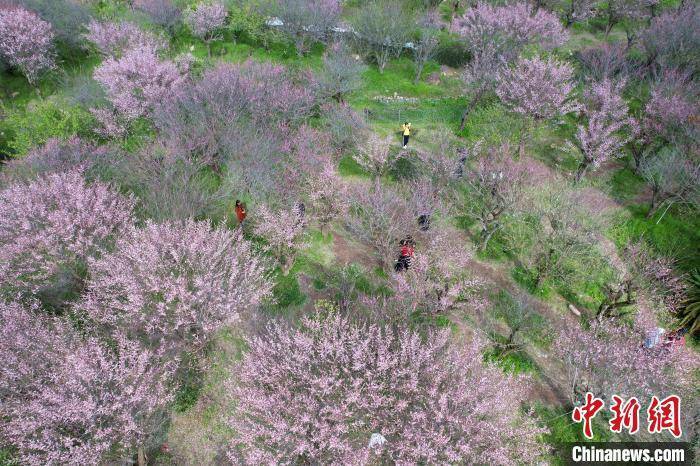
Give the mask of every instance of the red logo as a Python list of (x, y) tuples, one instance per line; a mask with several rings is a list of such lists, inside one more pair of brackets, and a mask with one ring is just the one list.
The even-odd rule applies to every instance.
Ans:
[(616, 395), (612, 396), (613, 404), (610, 409), (614, 414), (613, 418), (609, 421), (611, 431), (620, 433), (624, 427), (631, 434), (635, 434), (639, 429), (639, 414), (641, 406), (638, 400), (634, 397), (630, 398), (625, 404), (623, 399)]
[(603, 400), (595, 397), (592, 393), (588, 392), (586, 395), (586, 401), (583, 406), (575, 408), (572, 413), (572, 420), (578, 423), (583, 422), (584, 424), (583, 429), (584, 436), (589, 439), (593, 438), (591, 422), (598, 412), (604, 405)]
[(674, 394), (660, 401), (656, 396), (653, 396), (650, 404), (647, 410), (648, 420), (648, 433), (659, 433), (664, 430), (668, 430), (677, 438), (681, 436), (680, 417), (680, 398)]

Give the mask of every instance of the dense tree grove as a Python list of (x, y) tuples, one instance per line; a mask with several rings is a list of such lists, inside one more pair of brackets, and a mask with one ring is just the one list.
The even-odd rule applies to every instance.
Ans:
[[(700, 8), (696, 3), (622, 0), (451, 1), (447, 0), (0, 0), (0, 465), (398, 464), (558, 464), (569, 440), (581, 438), (587, 393), (603, 400), (606, 406), (593, 421), (594, 441), (680, 441), (700, 454), (699, 396), (700, 278)], [(641, 415), (638, 434), (611, 429), (615, 397), (636, 398), (642, 405), (678, 394), (680, 431), (652, 433)]]
[[(360, 464), (383, 460), (403, 464), (422, 462), (467, 462), (479, 458), (498, 464), (507, 464), (515, 458), (531, 462), (540, 454), (535, 439), (542, 430), (510, 408), (520, 399), (522, 384), (493, 367), (483, 366), (479, 360), (480, 344), (476, 342), (463, 348), (451, 346), (447, 332), (433, 335), (424, 342), (418, 334), (406, 330), (398, 332), (376, 326), (357, 326), (340, 317), (305, 317), (300, 329), (291, 329), (281, 324), (270, 325), (263, 335), (249, 340), (250, 350), (242, 362), (230, 394), (237, 402), (238, 415), (231, 419), (231, 425), (240, 435), (229, 451), (229, 458), (234, 462), (242, 461), (249, 464), (309, 462)], [(474, 416), (481, 418), (479, 423), (470, 422)]]

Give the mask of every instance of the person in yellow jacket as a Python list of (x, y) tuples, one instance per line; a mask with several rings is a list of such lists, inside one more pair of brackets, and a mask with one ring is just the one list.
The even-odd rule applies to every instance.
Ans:
[(403, 148), (406, 148), (407, 145), (409, 140), (411, 125), (412, 124), (407, 121), (401, 126), (401, 128), (403, 135)]

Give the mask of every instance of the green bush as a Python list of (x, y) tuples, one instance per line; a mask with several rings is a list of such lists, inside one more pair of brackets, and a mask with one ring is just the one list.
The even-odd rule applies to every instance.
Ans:
[(12, 154), (24, 155), (33, 147), (43, 144), (50, 138), (68, 139), (73, 136), (91, 137), (94, 124), (94, 119), (90, 112), (78, 106), (52, 99), (48, 99), (31, 103), (26, 110), (17, 110), (9, 112), (2, 126), (3, 132), (7, 132), (7, 146)]
[(438, 63), (455, 68), (461, 68), (470, 60), (471, 56), (466, 43), (459, 38), (449, 34), (442, 34), (439, 39), (439, 47), (435, 58)]

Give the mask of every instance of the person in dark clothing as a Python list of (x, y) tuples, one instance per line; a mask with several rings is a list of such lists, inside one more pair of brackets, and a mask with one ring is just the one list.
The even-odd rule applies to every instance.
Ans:
[(395, 265), (395, 271), (400, 272), (408, 269), (410, 265), (414, 253), (415, 247), (415, 243), (412, 237), (409, 234), (407, 237), (399, 242), (400, 248), (400, 252), (399, 257)]
[(418, 224), (421, 231), (428, 231), (430, 227), (431, 217), (429, 214), (425, 214), (418, 216)]

